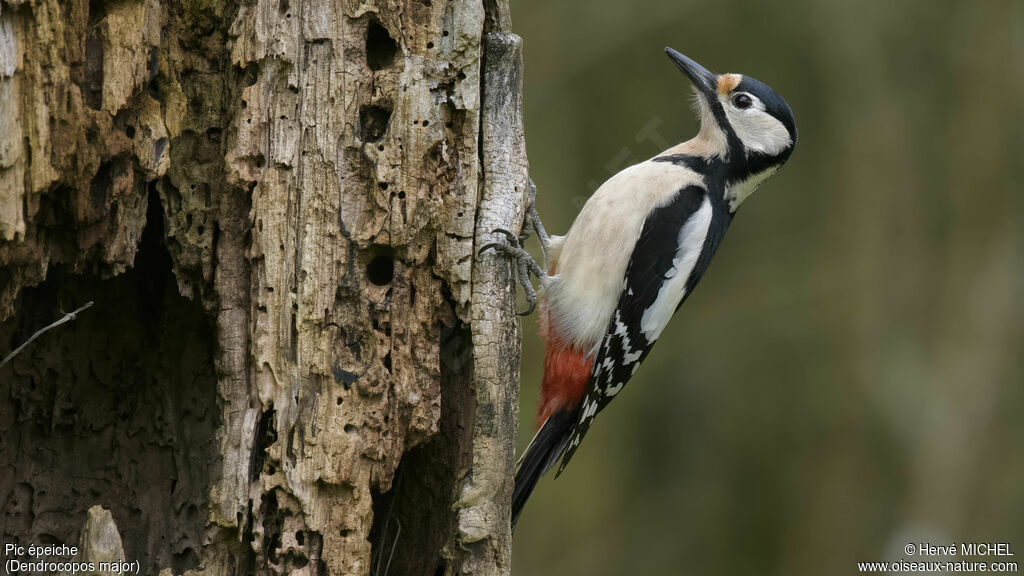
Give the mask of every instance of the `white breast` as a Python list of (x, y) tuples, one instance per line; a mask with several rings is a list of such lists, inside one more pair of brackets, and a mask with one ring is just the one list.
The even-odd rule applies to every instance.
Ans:
[[(542, 293), (550, 313), (550, 328), (555, 334), (582, 349), (588, 350), (600, 341), (616, 308), (625, 283), (625, 270), (649, 212), (666, 204), (684, 187), (702, 183), (701, 177), (690, 169), (667, 162), (655, 162), (648, 160), (623, 170), (604, 183), (591, 197), (579, 214), (562, 242), (558, 256), (556, 273), (545, 282)], [(673, 296), (666, 294), (666, 307)]]

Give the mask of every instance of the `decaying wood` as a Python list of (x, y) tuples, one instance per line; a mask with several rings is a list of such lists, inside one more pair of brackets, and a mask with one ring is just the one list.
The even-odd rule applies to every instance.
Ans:
[[(473, 249), (497, 227), (518, 230), (525, 210), (526, 164), (522, 125), (520, 39), (508, 33), (508, 5), (454, 0), (399, 4), (317, 0), (123, 0), (2, 0), (0, 9), (0, 317), (0, 347), (37, 327), (45, 306), (99, 295), (92, 320), (41, 341), (0, 369), (0, 419), (24, 424), (1, 453), (0, 496), (14, 512), (1, 522), (4, 536), (28, 542), (42, 533), (75, 542), (86, 511), (96, 503), (110, 508), (124, 542), (126, 560), (139, 560), (145, 570), (195, 574), (509, 574), (510, 567), (509, 505), (518, 391), (519, 332), (508, 262), (489, 254), (478, 262)], [(31, 453), (73, 443), (84, 453), (117, 452), (107, 465), (96, 461), (90, 490), (74, 491), (80, 469), (25, 467)]]
[[(514, 437), (518, 418), (520, 338), (515, 305), (514, 278), (508, 260), (488, 253), (474, 270), (474, 285), (472, 326), (477, 417), (474, 422), (473, 447), (473, 473), (462, 488), (459, 503), (459, 530), (457, 542), (463, 559), (463, 574), (507, 574), (511, 563), (510, 504), (512, 483), (509, 479), (514, 460), (514, 445), (507, 440)], [(492, 231), (509, 222), (522, 222), (525, 207), (522, 198), (528, 182), (521, 96), (521, 40), (514, 34), (495, 32), (485, 37), (485, 52), (482, 136), (484, 164), (484, 186), (477, 217), (476, 240), (478, 246), (493, 240)]]

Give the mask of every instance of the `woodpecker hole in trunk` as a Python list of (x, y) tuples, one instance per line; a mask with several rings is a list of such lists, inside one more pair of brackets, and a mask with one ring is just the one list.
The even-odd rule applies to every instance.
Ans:
[(385, 134), (391, 117), (392, 112), (392, 108), (379, 105), (367, 105), (360, 108), (360, 136), (363, 142), (371, 143), (381, 140)]
[(383, 25), (375, 18), (371, 18), (367, 26), (366, 45), (366, 58), (368, 67), (374, 71), (383, 69), (392, 64), (398, 51), (398, 45)]
[(60, 266), (52, 266), (44, 282), (19, 294), (15, 315), (0, 325), (0, 351), (12, 349), (38, 330), (88, 301), (96, 303), (73, 320), (45, 333), (0, 370), (0, 462), (17, 463), (0, 476), (0, 498), (4, 498), (6, 520), (0, 527), (4, 541), (76, 544), (89, 507), (99, 504), (110, 510), (123, 538), (126, 557), (140, 561), (142, 573), (155, 573), (166, 567), (178, 574), (198, 566), (206, 526), (210, 477), (220, 463), (215, 435), (220, 419), (214, 358), (216, 347), (215, 327), (200, 303), (180, 296), (171, 267), (171, 259), (163, 242), (163, 213), (155, 189), (150, 192), (147, 222), (132, 268), (107, 280), (92, 274), (77, 274)]
[(393, 255), (390, 249), (378, 249), (379, 252), (371, 258), (366, 267), (366, 278), (373, 284), (377, 286), (385, 286), (391, 283), (394, 277), (394, 272), (395, 264)]

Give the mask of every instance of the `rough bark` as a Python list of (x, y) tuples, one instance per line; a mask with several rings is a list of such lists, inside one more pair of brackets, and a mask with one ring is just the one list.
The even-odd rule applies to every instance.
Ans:
[(0, 350), (7, 350), (66, 311), (94, 299), (96, 306), (43, 337), (0, 369), (0, 498), (4, 499), (3, 536), (25, 542), (78, 542), (89, 508), (99, 504), (113, 513), (103, 530), (123, 539), (124, 558), (151, 574), (508, 574), (510, 561), (508, 515), (518, 391), (519, 330), (508, 262), (489, 256), (476, 260), (473, 247), (496, 227), (519, 230), (525, 206), (526, 164), (521, 120), (519, 39), (508, 33), (507, 5), (459, 0), (362, 3), (319, 0), (117, 0), (2, 0), (0, 9)]

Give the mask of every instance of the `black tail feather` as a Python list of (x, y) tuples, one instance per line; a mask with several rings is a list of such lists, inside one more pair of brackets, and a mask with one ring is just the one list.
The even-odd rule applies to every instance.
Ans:
[(561, 410), (551, 415), (543, 424), (517, 463), (512, 508), (512, 527), (514, 527), (525, 504), (541, 476), (553, 467), (564, 452), (576, 420), (576, 411)]

